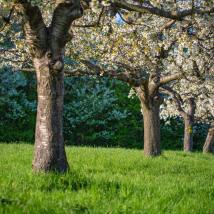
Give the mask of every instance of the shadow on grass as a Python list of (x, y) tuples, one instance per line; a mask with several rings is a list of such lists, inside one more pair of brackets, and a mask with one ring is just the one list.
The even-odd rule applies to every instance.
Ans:
[(46, 175), (42, 175), (42, 183), (39, 187), (39, 190), (43, 192), (64, 191), (62, 192), (67, 191), (76, 192), (82, 190), (86, 190), (84, 191), (91, 189), (94, 185), (95, 189), (99, 189), (99, 191), (107, 193), (112, 191), (117, 192), (121, 190), (124, 186), (124, 184), (119, 181), (115, 180), (110, 180), (104, 177), (102, 178), (96, 178), (96, 173), (93, 177), (93, 175), (86, 176), (88, 175), (73, 170), (63, 175), (52, 173)]
[(73, 191), (78, 191), (82, 189), (86, 189), (90, 187), (91, 181), (89, 178), (75, 171), (70, 171), (65, 174), (64, 175), (55, 173), (48, 173), (47, 175), (43, 175), (44, 177), (44, 181), (40, 187), (40, 190), (50, 192), (59, 190), (62, 191), (68, 190)]

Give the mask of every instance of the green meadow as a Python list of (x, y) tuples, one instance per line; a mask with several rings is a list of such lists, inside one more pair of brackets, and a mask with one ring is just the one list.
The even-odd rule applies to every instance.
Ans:
[(182, 152), (172, 151), (164, 151), (161, 157), (153, 158), (144, 158), (142, 150), (131, 150), (114, 148), (66, 147), (67, 155), (70, 166), (70, 171), (65, 174), (36, 174), (31, 171), (31, 161), (33, 153), (33, 146), (26, 144), (6, 144), (2, 143), (0, 146), (0, 214), (7, 214), (25, 213), (34, 214), (74, 214), (78, 213), (105, 214), (109, 213), (146, 214), (157, 214), (161, 213), (166, 214), (214, 214), (214, 159), (212, 155), (204, 155), (200, 153), (187, 154)]

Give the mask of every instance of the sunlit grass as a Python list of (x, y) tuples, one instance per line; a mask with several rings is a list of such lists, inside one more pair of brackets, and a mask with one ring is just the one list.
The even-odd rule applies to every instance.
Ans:
[(85, 148), (67, 147), (67, 154), (69, 162), (71, 168), (70, 172), (64, 175), (56, 174), (34, 174), (31, 170), (31, 162), (33, 151), (33, 146), (25, 144), (0, 144), (0, 213), (25, 213), (34, 214), (71, 213), (90, 213), (94, 214), (98, 213), (102, 214), (109, 213), (145, 213), (152, 214), (162, 213), (195, 214), (214, 214), (214, 157), (211, 155), (204, 155), (199, 153), (189, 154), (171, 151), (164, 152), (162, 156), (157, 158), (144, 158), (142, 151), (136, 150), (94, 148)]

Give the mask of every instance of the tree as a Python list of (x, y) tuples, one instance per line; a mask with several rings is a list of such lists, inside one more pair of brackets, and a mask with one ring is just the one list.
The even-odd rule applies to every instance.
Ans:
[[(159, 88), (168, 84), (173, 81), (183, 78), (187, 75), (191, 75), (194, 70), (193, 63), (195, 59), (202, 55), (197, 48), (200, 34), (204, 36), (201, 32), (205, 26), (211, 24), (210, 19), (205, 21), (203, 17), (195, 17), (194, 21), (198, 24), (193, 24), (192, 17), (188, 20), (178, 23), (173, 20), (169, 21), (163, 18), (159, 18), (157, 23), (157, 17), (151, 17), (147, 14), (143, 14), (140, 18), (136, 19), (136, 14), (131, 14), (119, 11), (117, 15), (119, 18), (115, 21), (110, 18), (108, 19), (100, 18), (103, 12), (101, 9), (97, 24), (105, 22), (106, 28), (102, 28), (102, 32), (89, 29), (90, 25), (82, 25), (83, 29), (74, 30), (74, 34), (82, 35), (73, 39), (72, 44), (75, 49), (71, 48), (71, 55), (74, 56), (90, 69), (84, 72), (89, 75), (93, 75), (92, 69), (95, 75), (112, 77), (128, 83), (135, 91), (140, 101), (144, 118), (144, 153), (148, 156), (160, 155), (160, 124), (159, 109), (163, 101), (163, 97), (159, 90)], [(197, 30), (197, 37), (194, 32), (195, 26), (200, 23), (200, 26)], [(74, 76), (78, 69), (71, 72)], [(80, 55), (78, 49), (84, 50)], [(209, 58), (208, 63), (211, 64), (211, 58)], [(81, 64), (79, 70), (84, 69)], [(80, 22), (77, 26), (81, 26), (81, 19)], [(191, 119), (186, 120), (190, 123)], [(96, 38), (96, 43), (93, 42)]]
[[(35, 149), (33, 164), (34, 171), (56, 171), (63, 172), (68, 169), (68, 165), (65, 152), (62, 131), (62, 118), (63, 104), (64, 86), (63, 82), (64, 78), (64, 71), (63, 73), (64, 64), (65, 46), (71, 38), (70, 29), (74, 20), (82, 16), (83, 11), (79, 0), (56, 0), (52, 19), (50, 19), (49, 12), (45, 10), (43, 11), (45, 19), (44, 22), (41, 11), (38, 5), (44, 6), (45, 2), (38, 1), (18, 0), (14, 0), (12, 9), (8, 16), (3, 17), (5, 24), (2, 29), (10, 22), (14, 9), (20, 16), (14, 17), (18, 21), (22, 20), (25, 38), (37, 77), (37, 88), (38, 98)], [(171, 8), (171, 4), (168, 5), (169, 10), (164, 10), (162, 3), (155, 5), (153, 1), (149, 2), (133, 1), (129, 2), (117, 0), (113, 2), (105, 1), (92, 1), (86, 0), (81, 2), (84, 8), (88, 8), (90, 3), (102, 3), (105, 8), (107, 8), (107, 12), (121, 9), (134, 12), (141, 14), (145, 12), (168, 18), (175, 20), (180, 20), (185, 17), (194, 14), (203, 14), (213, 12), (213, 8), (209, 8), (209, 4), (205, 3), (204, 9), (199, 8), (192, 4), (188, 9), (182, 10), (180, 7), (175, 10)], [(9, 5), (8, 1), (1, 0), (1, 5)], [(152, 76), (151, 81), (155, 82)], [(160, 151), (153, 151), (154, 154)], [(49, 27), (46, 23), (50, 22)], [(49, 4), (50, 8), (53, 5)], [(5, 55), (5, 50), (2, 51)], [(150, 103), (153, 105), (153, 101)]]
[[(184, 134), (183, 147), (184, 151), (189, 152), (191, 152), (193, 148), (193, 129), (195, 117), (196, 104), (195, 103), (195, 98), (191, 96), (191, 97), (186, 99), (185, 102), (183, 100), (180, 95), (174, 91), (169, 87), (164, 87), (162, 88), (165, 93), (165, 94), (169, 94), (171, 96), (175, 103), (177, 111), (178, 111), (180, 116), (183, 118), (184, 122)], [(186, 110), (181, 106), (185, 103), (186, 105)], [(173, 109), (172, 112), (174, 109), (173, 107)]]
[[(213, 106), (212, 102), (213, 96), (213, 83), (208, 79), (211, 78), (207, 75), (202, 79), (198, 79), (198, 77), (186, 80), (185, 79), (172, 85), (171, 87), (163, 87), (162, 90), (170, 96), (167, 99), (164, 104), (165, 105), (161, 110), (161, 116), (165, 121), (170, 117), (176, 117), (178, 116), (183, 118), (184, 124), (184, 141), (183, 143), (184, 147), (184, 151), (188, 152), (192, 151), (193, 147), (193, 143), (194, 125), (197, 122), (209, 124), (213, 123), (213, 112), (212, 110)], [(212, 134), (212, 125), (210, 130)], [(191, 87), (188, 85), (191, 84)]]
[(207, 137), (205, 143), (203, 147), (203, 153), (213, 153), (214, 155), (214, 130), (213, 125), (211, 126), (210, 127), (208, 131)]
[(206, 106), (205, 107), (206, 110), (203, 109), (203, 118), (202, 118), (208, 125), (209, 123), (209, 127), (207, 135), (203, 148), (203, 153), (210, 153), (214, 154), (214, 131), (213, 127), (214, 119), (214, 96), (213, 91), (214, 81), (213, 83), (214, 77), (213, 79), (214, 72), (212, 71), (208, 77), (207, 80), (207, 86), (210, 90), (210, 94), (206, 94), (207, 99), (202, 101), (202, 106)]

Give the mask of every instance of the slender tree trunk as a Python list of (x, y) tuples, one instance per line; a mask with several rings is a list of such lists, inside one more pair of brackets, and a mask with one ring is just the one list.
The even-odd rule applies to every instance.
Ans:
[(207, 137), (205, 143), (203, 147), (203, 153), (213, 153), (214, 155), (214, 129), (213, 127), (209, 129), (208, 132)]
[(191, 117), (187, 116), (184, 120), (185, 129), (184, 130), (184, 137), (183, 148), (185, 152), (191, 152), (193, 149), (193, 119)]
[(188, 109), (186, 113), (183, 109), (181, 112), (180, 111), (182, 118), (183, 116), (185, 128), (184, 131), (184, 137), (183, 148), (185, 152), (192, 152), (193, 148), (193, 131), (194, 121), (196, 106), (195, 102), (195, 98), (192, 97), (187, 99)]
[(44, 57), (43, 59), (35, 59), (34, 64), (36, 69), (37, 81), (37, 90), (38, 96), (37, 117), (36, 125), (35, 142), (35, 148), (33, 164), (33, 171), (54, 171), (63, 172), (68, 169), (68, 165), (67, 161), (64, 147), (63, 134), (63, 107), (64, 85), (64, 77), (63, 70), (55, 72), (54, 70), (50, 68), (48, 60)]
[(160, 143), (160, 116), (159, 114), (160, 106), (157, 102), (156, 104), (150, 106), (149, 108), (144, 105), (143, 106), (144, 127), (144, 155), (147, 156), (157, 156), (161, 154)]

